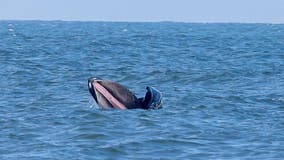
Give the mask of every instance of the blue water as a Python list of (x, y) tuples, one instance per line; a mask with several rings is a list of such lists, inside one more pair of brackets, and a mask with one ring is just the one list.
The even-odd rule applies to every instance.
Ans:
[[(180, 23), (125, 23), (89, 22), (32, 21), (0, 21), (0, 144), (0, 159), (144, 159), (283, 159), (284, 155), (284, 25), (268, 24), (202, 24)], [(153, 86), (163, 92), (163, 110), (100, 110), (88, 92), (87, 79), (92, 76), (96, 76), (118, 82), (128, 87), (139, 97), (144, 96), (146, 85)]]

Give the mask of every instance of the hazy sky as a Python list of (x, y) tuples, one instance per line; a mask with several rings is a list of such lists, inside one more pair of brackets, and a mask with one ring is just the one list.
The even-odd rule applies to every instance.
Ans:
[(92, 21), (171, 21), (194, 22), (234, 22), (267, 23), (284, 23), (284, 0), (0, 0), (0, 20), (69, 20)]

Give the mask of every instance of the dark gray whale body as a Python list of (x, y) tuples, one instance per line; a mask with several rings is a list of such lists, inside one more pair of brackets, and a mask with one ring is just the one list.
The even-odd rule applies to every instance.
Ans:
[(162, 94), (158, 90), (153, 87), (146, 87), (146, 92), (145, 97), (141, 98), (137, 98), (131, 91), (122, 85), (118, 83), (111, 81), (92, 77), (88, 79), (88, 85), (89, 91), (99, 106), (104, 109), (112, 108), (123, 109), (138, 109), (136, 108), (145, 109), (158, 109), (162, 108)]

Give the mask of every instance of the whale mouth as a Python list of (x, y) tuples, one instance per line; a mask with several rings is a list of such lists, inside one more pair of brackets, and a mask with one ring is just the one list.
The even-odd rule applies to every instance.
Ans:
[(102, 80), (98, 78), (89, 78), (88, 81), (88, 85), (89, 91), (97, 103), (98, 104), (103, 108), (112, 108), (123, 109), (127, 109), (127, 107), (111, 93), (110, 92), (102, 83), (103, 80)]

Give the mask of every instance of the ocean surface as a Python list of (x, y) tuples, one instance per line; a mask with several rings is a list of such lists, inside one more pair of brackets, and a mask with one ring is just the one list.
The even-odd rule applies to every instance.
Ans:
[[(169, 22), (151, 23), (72, 22), (52, 21), (0, 21), (0, 160), (48, 159), (52, 160), (63, 159), (214, 159), (283, 159), (284, 155), (284, 24), (229, 24), (173, 23)], [(118, 82), (126, 86), (139, 97), (143, 97), (146, 91), (145, 87), (149, 85), (159, 89), (163, 94), (163, 110), (101, 110), (95, 103), (88, 91), (87, 79), (94, 76)]]

